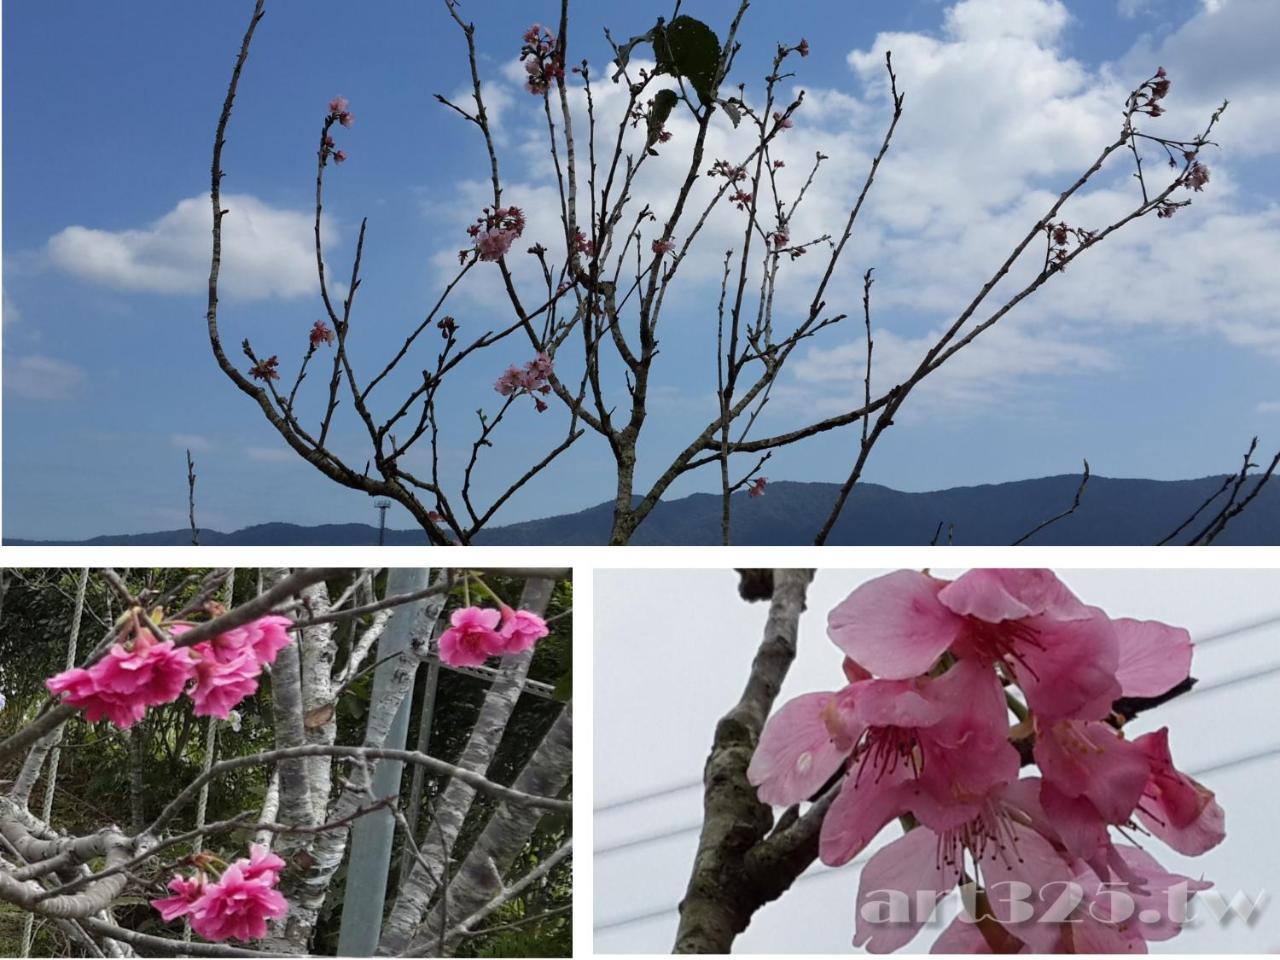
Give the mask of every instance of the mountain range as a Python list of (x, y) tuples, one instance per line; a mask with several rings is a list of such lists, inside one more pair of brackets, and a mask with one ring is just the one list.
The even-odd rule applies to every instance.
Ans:
[[(1079, 484), (1079, 476), (1066, 475), (925, 492), (904, 492), (868, 482), (855, 488), (828, 542), (832, 545), (917, 545), (930, 543), (943, 525), (940, 541), (964, 545), (1007, 545), (1043, 521), (1068, 508)], [(1168, 535), (1223, 484), (1223, 476), (1174, 481), (1094, 477), (1090, 480), (1078, 510), (1035, 535), (1027, 543), (1039, 545), (1150, 545)], [(779, 481), (770, 483), (763, 497), (733, 496), (734, 545), (809, 545), (834, 501), (837, 484)], [(658, 504), (632, 539), (635, 545), (715, 545), (720, 539), (720, 497), (714, 494), (694, 494)], [(607, 539), (612, 513), (611, 501), (574, 513), (491, 528), (476, 540), (481, 545), (599, 545)], [(307, 526), (276, 522), (250, 526), (230, 533), (201, 529), (201, 545), (272, 546), (344, 546), (377, 544), (378, 529), (362, 522)], [(1265, 486), (1248, 509), (1233, 521), (1216, 541), (1220, 545), (1280, 545), (1280, 484)], [(179, 529), (149, 533), (108, 535), (77, 541), (5, 538), (7, 545), (189, 545), (190, 530)], [(420, 530), (387, 530), (387, 545), (423, 545), (426, 539)], [(1174, 542), (1186, 542), (1225, 500), (1220, 498)]]

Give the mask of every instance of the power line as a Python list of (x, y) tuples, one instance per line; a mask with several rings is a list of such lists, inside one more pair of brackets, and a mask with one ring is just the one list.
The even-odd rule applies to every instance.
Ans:
[[(598, 814), (678, 793), (702, 785), (701, 779), (695, 779), (662, 788), (656, 791), (631, 795), (594, 807), (593, 812)], [(1273, 614), (1264, 619), (1251, 621), (1230, 627), (1195, 641), (1195, 646), (1200, 647), (1274, 624), (1280, 623), (1280, 614)], [(1268, 669), (1259, 673), (1244, 675), (1224, 681), (1217, 681), (1195, 688), (1195, 692), (1202, 693), (1280, 672), (1280, 664), (1276, 668)]]
[[(701, 827), (701, 819), (655, 834), (646, 835), (606, 846), (597, 848), (593, 854), (598, 857), (615, 853), (652, 842), (658, 842), (699, 831)], [(1280, 663), (1262, 670), (1239, 675), (1193, 688), (1192, 693), (1201, 695), (1260, 679), (1280, 673)], [(702, 781), (694, 781), (691, 786), (700, 786)]]
[[(1280, 744), (1262, 750), (1191, 771), (1188, 776), (1199, 777), (1246, 765), (1280, 755)], [(593, 931), (598, 932), (627, 926), (668, 915), (672, 911), (678, 909), (679, 901), (663, 907), (629, 915), (594, 926)], [(793, 886), (830, 875), (842, 869), (841, 867), (827, 867), (813, 873), (807, 873), (798, 878)], [(844, 866), (860, 866), (870, 858), (869, 854), (854, 859)], [(655, 837), (650, 840), (664, 839), (679, 832), (688, 832), (687, 826)], [(645, 840), (636, 840), (607, 849), (620, 849), (624, 847), (640, 845)]]

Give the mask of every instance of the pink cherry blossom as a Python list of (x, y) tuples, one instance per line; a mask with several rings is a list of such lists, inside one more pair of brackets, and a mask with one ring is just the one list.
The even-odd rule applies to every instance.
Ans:
[(1119, 661), (1116, 674), (1125, 697), (1154, 697), (1167, 692), (1187, 678), (1190, 673), (1193, 648), (1189, 633), (1184, 629), (1172, 627), (1157, 621), (1141, 621), (1129, 619), (1117, 619), (1113, 621), (1119, 642)]
[(235, 865), (240, 868), (245, 879), (249, 881), (253, 881), (265, 876), (273, 885), (278, 879), (280, 874), (285, 868), (285, 861), (273, 852), (264, 844), (252, 844), (250, 848), (250, 857), (237, 860)]
[[(1114, 884), (1105, 880), (1083, 863), (1077, 863), (1074, 879), (1084, 892), (1084, 898), (1067, 923), (1063, 923), (1055, 952), (1122, 954), (1148, 952), (1147, 943), (1169, 940), (1179, 933), (1187, 918), (1176, 915), (1175, 904), (1189, 901), (1192, 894), (1212, 887), (1211, 883), (1167, 871), (1148, 853), (1136, 847), (1123, 845), (1117, 848), (1118, 854), (1138, 882), (1122, 887), (1125, 897), (1118, 910)], [(1182, 897), (1174, 895), (1181, 888)]]
[(481, 666), (491, 656), (501, 653), (505, 649), (506, 641), (498, 631), (501, 615), (498, 609), (485, 609), (473, 606), (457, 610), (451, 615), (451, 627), (442, 633), (439, 640), (440, 659), (447, 664), (455, 666)]
[(522, 368), (510, 365), (494, 384), (494, 390), (503, 396), (517, 396), (521, 394), (527, 394), (534, 399), (537, 409), (541, 412), (548, 408), (538, 395), (546, 396), (551, 390), (549, 378), (553, 371), (552, 361), (545, 352), (540, 352)]
[(339, 96), (332, 99), (328, 105), (329, 113), (336, 116), (346, 112), (349, 104), (347, 98)]
[(990, 664), (1001, 661), (1013, 672), (1032, 709), (1046, 718), (1100, 719), (1109, 713), (1112, 702), (1121, 695), (1116, 677), (1120, 646), (1114, 625), (1102, 611), (1084, 605), (1048, 570), (973, 570), (950, 583), (915, 571), (898, 571), (863, 584), (828, 614), (828, 635), (848, 655), (880, 677), (907, 678), (927, 671), (944, 652)]
[(255, 658), (251, 649), (245, 649), (235, 659), (225, 660), (206, 652), (197, 662), (195, 668), (196, 681), (188, 692), (193, 704), (193, 715), (198, 716), (210, 716), (224, 720), (228, 719), (230, 711), (246, 698), (256, 692), (258, 685), (257, 677), (261, 671), (261, 666)]
[(206, 879), (204, 872), (199, 872), (190, 880), (177, 875), (170, 879), (167, 886), (174, 895), (170, 897), (152, 900), (151, 904), (161, 915), (164, 921), (169, 922), (178, 917), (187, 915), (205, 891)]
[(652, 251), (659, 256), (665, 255), (675, 249), (675, 243), (671, 240), (667, 240), (655, 239), (652, 243)]
[(231, 864), (218, 881), (207, 886), (203, 894), (190, 909), (189, 915), (192, 929), (202, 937), (214, 942), (235, 939), (243, 941), (261, 939), (267, 933), (267, 920), (283, 917), (288, 911), (288, 902), (274, 887), (276, 874), (261, 873), (253, 879), (247, 879), (240, 864)]
[(541, 639), (549, 634), (549, 630), (543, 618), (533, 612), (525, 610), (514, 610), (504, 607), (501, 611), (503, 618), (499, 632), (505, 643), (503, 653), (515, 653), (530, 649)]
[(938, 678), (891, 681), (876, 679), (851, 683), (827, 709), (842, 728), (843, 738), (856, 744), (845, 780), (821, 827), (819, 854), (824, 863), (837, 866), (855, 858), (889, 821), (909, 811), (927, 826), (943, 832), (956, 828), (979, 814), (991, 791), (1017, 779), (1020, 758), (1008, 739), (1006, 709), (1000, 686), (993, 673), (976, 663), (960, 662)]
[[(1050, 949), (1058, 934), (1053, 925), (1040, 923), (1064, 881), (1072, 879), (1071, 865), (1048, 840), (1024, 822), (1019, 811), (997, 789), (984, 802), (978, 815), (958, 828), (940, 833), (921, 825), (881, 849), (863, 866), (858, 894), (857, 921), (854, 944), (874, 953), (892, 952), (909, 943), (929, 917), (919, 912), (917, 892), (932, 891), (935, 904), (959, 884), (967, 857), (975, 864), (986, 889), (993, 917), (1008, 932), (1040, 953)], [(900, 922), (874, 923), (874, 903), (884, 901), (883, 891), (901, 891), (911, 901), (911, 916)], [(1030, 918), (1016, 922), (1015, 904), (1011, 898), (1015, 883), (1026, 884), (1034, 892), (1025, 905), (1031, 908)], [(1047, 900), (1039, 891), (1050, 890)]]
[(1192, 856), (1201, 854), (1218, 845), (1225, 838), (1225, 815), (1213, 792), (1174, 768), (1168, 744), (1168, 728), (1161, 729), (1135, 739), (1134, 745), (1150, 763), (1150, 776), (1137, 809), (1137, 820), (1154, 835), (1182, 854)]
[(138, 630), (131, 641), (113, 644), (108, 653), (88, 669), (76, 668), (48, 678), (46, 685), (53, 694), (63, 694), (64, 703), (84, 709), (88, 720), (93, 723), (105, 718), (124, 730), (142, 718), (148, 706), (170, 703), (177, 699), (192, 675), (194, 667), (188, 650), (175, 648), (173, 641), (155, 642), (147, 631)]
[(481, 232), (476, 239), (476, 246), (480, 259), (484, 261), (497, 261), (506, 255), (518, 235), (511, 230), (491, 228)]
[(1149, 764), (1145, 752), (1134, 743), (1126, 740), (1109, 724), (1097, 721), (1081, 722), (1066, 720), (1038, 727), (1034, 755), (1047, 785), (1068, 798), (1085, 797), (1091, 802), (1105, 823), (1126, 824), (1137, 805), (1149, 778)]

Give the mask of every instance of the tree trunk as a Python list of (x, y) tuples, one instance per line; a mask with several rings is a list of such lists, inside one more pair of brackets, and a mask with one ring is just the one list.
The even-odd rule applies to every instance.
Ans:
[[(438, 890), (455, 842), (475, 796), (475, 789), (456, 779), (449, 782), (434, 806), (432, 823), (425, 832), (419, 851), (430, 870), (422, 863), (415, 864), (394, 903), (378, 947), (378, 955), (398, 955), (404, 952), (415, 935), (431, 900)], [(457, 764), (463, 768), (482, 773), (488, 769), (523, 687), (532, 655), (532, 650), (504, 657), (500, 671), (486, 695), (485, 701)], [(554, 585), (554, 579), (532, 578), (526, 581), (520, 602), (521, 608), (542, 614), (548, 605)]]
[[(494, 813), (458, 868), (442, 898), (438, 899), (410, 952), (414, 956), (441, 956), (439, 931), (448, 930), (460, 920), (470, 916), (502, 891), (504, 877), (528, 843), (545, 812), (531, 806), (516, 806), (504, 803)], [(513, 783), (515, 789), (543, 796), (558, 796), (570, 781), (572, 770), (572, 705), (567, 703)], [(454, 944), (446, 941), (444, 953), (449, 953)]]

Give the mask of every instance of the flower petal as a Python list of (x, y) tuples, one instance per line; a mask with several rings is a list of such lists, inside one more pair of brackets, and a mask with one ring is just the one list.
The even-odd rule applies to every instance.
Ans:
[[(917, 915), (918, 891), (933, 892), (933, 906), (955, 887), (959, 878), (959, 865), (944, 863), (938, 852), (938, 836), (926, 828), (917, 827), (880, 850), (863, 866), (858, 893), (856, 931), (853, 944), (873, 953), (892, 952), (911, 942), (929, 917)], [(874, 922), (874, 914), (867, 915), (881, 899), (872, 901), (872, 896), (887, 891), (904, 893), (910, 905), (909, 917), (893, 922)]]
[(747, 770), (747, 780), (758, 789), (761, 802), (784, 806), (808, 800), (839, 768), (850, 751), (837, 745), (823, 713), (837, 694), (824, 692), (803, 695), (788, 702), (766, 723)]
[(1087, 619), (1088, 610), (1052, 571), (1043, 569), (977, 569), (968, 572), (943, 588), (938, 595), (939, 602), (959, 616), (972, 616), (991, 623), (1045, 616), (1058, 620)]
[(1116, 675), (1121, 685), (1124, 696), (1155, 697), (1168, 691), (1189, 677), (1193, 650), (1189, 633), (1185, 629), (1172, 627), (1157, 621), (1142, 621), (1130, 619), (1117, 619), (1113, 621), (1119, 642), (1119, 662)]
[(964, 623), (937, 602), (938, 593), (946, 583), (916, 571), (902, 570), (868, 581), (857, 588), (828, 614), (828, 636), (847, 656), (874, 675), (890, 679), (907, 679), (926, 672), (955, 639)]

